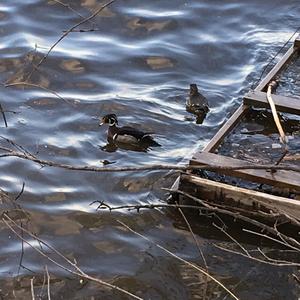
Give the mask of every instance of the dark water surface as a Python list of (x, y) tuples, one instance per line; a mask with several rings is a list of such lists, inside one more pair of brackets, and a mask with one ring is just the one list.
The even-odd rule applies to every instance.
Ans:
[[(102, 166), (101, 160), (115, 161), (114, 166), (141, 165), (157, 163), (184, 163), (197, 147), (203, 148), (240, 102), (243, 95), (259, 75), (266, 62), (290, 36), (299, 25), (300, 4), (298, 0), (234, 1), (146, 1), (118, 0), (91, 23), (84, 24), (81, 29), (100, 29), (93, 32), (71, 33), (53, 50), (43, 65), (32, 76), (32, 81), (56, 92), (67, 101), (39, 88), (0, 87), (0, 100), (4, 108), (18, 113), (7, 113), (8, 129), (1, 123), (0, 134), (13, 140), (41, 158), (72, 164), (87, 164), (93, 166)], [(30, 214), (29, 228), (70, 258), (76, 258), (78, 265), (88, 273), (126, 289), (146, 299), (203, 299), (204, 277), (137, 236), (129, 232), (117, 223), (118, 219), (187, 260), (204, 265), (195, 244), (181, 217), (173, 212), (156, 210), (137, 212), (95, 212), (95, 206), (88, 205), (94, 200), (104, 200), (111, 205), (140, 204), (163, 201), (164, 193), (160, 187), (170, 186), (174, 177), (164, 177), (168, 172), (111, 173), (107, 174), (68, 171), (56, 168), (44, 167), (15, 158), (1, 158), (0, 188), (16, 196), (25, 181), (25, 190), (19, 202)], [(31, 71), (31, 62), (37, 62), (64, 31), (81, 20), (79, 16), (56, 1), (24, 0), (2, 0), (0, 4), (1, 41), (0, 48), (0, 82), (23, 81)], [(1, 223), (0, 240), (0, 294), (5, 299), (31, 299), (30, 278), (35, 275), (36, 294), (40, 294), (46, 262), (51, 274), (52, 299), (126, 299), (126, 296), (93, 283), (82, 285), (59, 268), (43, 259), (27, 245), (22, 264), (35, 273), (22, 268), (18, 271), (22, 243)], [(299, 291), (291, 275), (293, 270), (259, 264), (215, 248), (212, 243), (218, 243), (225, 237), (207, 225), (193, 223), (211, 273), (242, 299), (298, 299)], [(96, 118), (107, 113), (117, 113), (120, 124), (129, 124), (157, 133), (156, 139), (162, 146), (143, 153), (121, 149), (111, 153), (100, 149), (106, 144), (106, 129), (98, 127)], [(202, 126), (197, 125), (185, 109), (185, 100), (189, 83), (197, 83), (209, 100), (211, 109)], [(105, 2), (93, 0), (63, 1), (85, 17)], [(209, 280), (206, 299), (230, 299), (220, 287)]]

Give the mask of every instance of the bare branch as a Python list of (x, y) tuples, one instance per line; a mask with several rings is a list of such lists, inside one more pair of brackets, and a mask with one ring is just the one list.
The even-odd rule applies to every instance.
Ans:
[[(277, 243), (285, 246), (292, 249), (298, 251), (299, 253), (300, 249), (297, 247), (295, 247), (291, 244), (284, 241), (279, 241), (281, 240), (276, 239), (265, 234), (259, 233), (251, 230), (245, 229), (242, 230), (249, 233), (250, 233), (254, 235), (260, 236), (273, 241)], [(279, 234), (275, 234), (275, 236), (280, 235), (282, 236), (282, 234), (277, 231), (277, 233)], [(291, 240), (296, 242), (296, 245), (300, 243), (293, 239)], [(274, 230), (275, 231), (276, 233), (276, 230)]]
[(255, 261), (258, 262), (274, 266), (281, 267), (291, 267), (291, 266), (295, 267), (299, 267), (300, 265), (299, 263), (288, 262), (284, 263), (278, 263), (266, 261), (262, 259), (253, 257), (253, 256), (245, 254), (241, 252), (236, 251), (223, 247), (219, 245), (214, 244), (215, 247), (227, 252), (241, 256), (242, 256)]
[(31, 290), (32, 300), (35, 300), (34, 287), (33, 285), (34, 277), (30, 279), (31, 285)]
[(129, 205), (115, 206), (111, 206), (107, 204), (103, 201), (97, 201), (99, 200), (93, 202), (89, 204), (92, 205), (96, 203), (98, 203), (98, 208), (97, 206), (96, 210), (102, 209), (107, 209), (111, 210), (109, 211), (126, 209), (130, 211), (131, 210), (137, 210), (138, 212), (142, 209), (146, 209), (165, 208), (186, 208), (199, 210), (201, 209), (199, 206), (187, 205), (170, 204), (162, 203), (158, 203), (139, 205)]
[(55, 91), (42, 86), (42, 85), (26, 82), (15, 82), (13, 83), (5, 84), (5, 87), (23, 86), (27, 86), (41, 89), (46, 91), (54, 95), (68, 104), (73, 104), (70, 101), (61, 96), (56, 92)]
[[(20, 239), (24, 241), (28, 245), (42, 256), (57, 266), (72, 274), (79, 276), (98, 283), (107, 287), (114, 289), (131, 297), (135, 299), (143, 300), (143, 299), (119, 287), (106, 282), (100, 279), (91, 276), (87, 274), (78, 267), (76, 263), (73, 262), (66, 257), (52, 246), (48, 244), (26, 229), (21, 227), (5, 213), (2, 215), (2, 220), (9, 229)], [(20, 235), (8, 222), (8, 221), (18, 228), (22, 230), (32, 237), (37, 241), (38, 241), (49, 249), (53, 251), (65, 260), (74, 270), (59, 263), (51, 257), (40, 248), (33, 245), (27, 240)]]
[[(88, 17), (86, 18), (74, 25), (69, 29), (65, 32), (63, 34), (50, 48), (48, 51), (39, 62), (35, 67), (35, 70), (41, 66), (41, 65), (47, 58), (51, 52), (57, 45), (57, 44), (65, 38), (68, 34), (81, 25), (87, 22), (88, 22), (94, 18), (103, 10), (117, 0), (111, 0), (111, 1), (105, 4)], [(30, 78), (33, 72), (29, 75), (29, 79)]]
[(222, 232), (229, 238), (237, 245), (238, 245), (247, 256), (251, 256), (250, 255), (247, 249), (244, 247), (234, 238), (221, 227), (220, 227), (215, 224), (213, 224), (213, 226), (220, 230)]
[(47, 276), (47, 288), (48, 300), (51, 300), (50, 285), (50, 276), (49, 274), (47, 265), (46, 264), (45, 268)]
[(226, 167), (222, 166), (208, 165), (190, 165), (186, 166), (170, 165), (164, 165), (158, 164), (141, 166), (137, 167), (133, 166), (121, 167), (116, 167), (112, 168), (108, 167), (94, 167), (86, 165), (85, 166), (71, 165), (65, 164), (47, 160), (40, 159), (36, 157), (32, 157), (23, 153), (18, 151), (14, 151), (6, 147), (0, 146), (0, 150), (4, 151), (4, 153), (0, 154), (0, 158), (3, 157), (18, 157), (22, 159), (29, 160), (44, 166), (57, 167), (70, 170), (82, 171), (101, 172), (124, 172), (160, 170), (172, 170), (176, 171), (199, 170), (233, 170), (252, 169), (275, 170), (291, 170), (296, 172), (300, 172), (300, 168), (295, 166), (285, 166), (263, 165), (251, 165)]
[(5, 126), (5, 127), (9, 127), (8, 126), (5, 114), (2, 106), (0, 102), (0, 109), (3, 119)]
[(185, 192), (178, 190), (177, 190), (173, 192), (175, 192), (187, 197), (195, 202), (205, 206), (209, 210), (233, 217), (235, 219), (237, 219), (253, 225), (271, 234), (280, 238), (285, 238), (283, 239), (287, 242), (286, 245), (295, 250), (300, 251), (300, 243), (294, 239), (285, 235), (281, 233), (277, 230), (265, 224), (253, 219), (249, 218), (238, 213), (219, 208), (213, 207), (209, 205), (203, 201)]
[[(59, 4), (68, 9), (74, 13), (82, 19), (84, 19), (86, 18), (82, 15), (76, 10), (72, 8), (70, 4), (66, 4), (58, 0), (51, 0)], [(89, 21), (92, 25), (96, 25), (93, 21)]]
[(220, 286), (229, 294), (233, 297), (231, 298), (238, 300), (238, 298), (226, 287), (219, 281), (207, 272), (200, 267), (178, 256), (172, 252), (162, 246), (161, 245), (156, 243), (145, 236), (137, 232), (127, 225), (121, 221), (119, 220), (116, 221), (131, 232), (137, 235), (145, 240), (149, 242), (170, 255), (180, 261), (202, 273), (211, 279)]

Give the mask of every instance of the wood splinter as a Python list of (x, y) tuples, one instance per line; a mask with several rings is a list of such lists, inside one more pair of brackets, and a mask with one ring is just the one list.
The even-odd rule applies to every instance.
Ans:
[(285, 134), (280, 121), (278, 115), (274, 102), (271, 95), (273, 89), (276, 89), (278, 82), (276, 81), (271, 81), (269, 85), (268, 84), (267, 94), (267, 98), (268, 102), (269, 102), (273, 117), (274, 120), (277, 128), (280, 135), (280, 141), (286, 146), (287, 146), (288, 140), (287, 136)]

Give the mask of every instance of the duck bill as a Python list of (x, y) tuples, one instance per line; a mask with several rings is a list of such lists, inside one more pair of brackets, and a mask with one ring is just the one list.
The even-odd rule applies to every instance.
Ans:
[(101, 122), (100, 121), (99, 126), (101, 126), (105, 123), (103, 122)]

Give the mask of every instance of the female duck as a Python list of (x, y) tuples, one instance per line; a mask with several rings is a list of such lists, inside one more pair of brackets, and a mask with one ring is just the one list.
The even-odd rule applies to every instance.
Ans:
[(208, 102), (206, 98), (198, 91), (198, 88), (196, 84), (190, 84), (190, 89), (189, 96), (186, 103), (186, 110), (191, 113), (197, 116), (197, 124), (202, 124), (203, 121), (207, 114), (209, 110)]
[(162, 146), (155, 141), (154, 141), (152, 137), (150, 132), (143, 132), (137, 129), (128, 126), (118, 127), (118, 122), (116, 114), (108, 114), (101, 118), (99, 125), (100, 126), (108, 123), (109, 127), (107, 135), (107, 139), (109, 143), (116, 143), (136, 145), (144, 147), (155, 146)]

